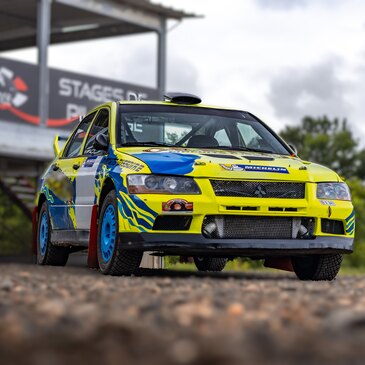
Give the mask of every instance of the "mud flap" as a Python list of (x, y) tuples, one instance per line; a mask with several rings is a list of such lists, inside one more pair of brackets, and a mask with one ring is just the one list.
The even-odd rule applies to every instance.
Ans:
[(264, 266), (268, 268), (272, 268), (281, 270), (293, 272), (294, 271), (291, 260), (289, 257), (272, 257), (270, 258), (266, 258), (264, 262)]
[(97, 205), (93, 205), (91, 218), (90, 231), (88, 250), (88, 256), (87, 263), (89, 268), (99, 268), (98, 264), (97, 253), (97, 245), (98, 223), (98, 207)]

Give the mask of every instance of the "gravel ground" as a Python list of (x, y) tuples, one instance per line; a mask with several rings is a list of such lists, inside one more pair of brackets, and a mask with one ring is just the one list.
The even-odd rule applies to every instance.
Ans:
[(364, 364), (365, 355), (365, 278), (361, 276), (340, 278), (333, 282), (301, 282), (289, 274), (238, 273), (202, 274), (156, 270), (146, 270), (134, 277), (108, 277), (82, 267), (54, 268), (20, 264), (0, 264), (0, 365), (33, 364), (37, 365), (110, 364), (134, 365), (145, 364), (155, 365), (194, 364), (271, 364)]

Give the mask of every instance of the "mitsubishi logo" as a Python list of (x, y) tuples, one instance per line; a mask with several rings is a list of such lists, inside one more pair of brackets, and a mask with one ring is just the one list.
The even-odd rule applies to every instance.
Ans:
[(261, 198), (266, 196), (267, 194), (266, 190), (265, 189), (262, 185), (258, 185), (254, 193), (257, 197), (261, 197)]

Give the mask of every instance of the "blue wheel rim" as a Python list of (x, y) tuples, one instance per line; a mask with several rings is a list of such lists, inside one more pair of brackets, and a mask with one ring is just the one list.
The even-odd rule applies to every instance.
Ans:
[(113, 204), (109, 204), (105, 210), (102, 220), (101, 227), (101, 235), (100, 239), (101, 243), (101, 252), (102, 258), (105, 263), (109, 262), (113, 254), (116, 238), (116, 226), (117, 220), (115, 210)]
[(43, 212), (40, 223), (39, 243), (40, 254), (43, 256), (45, 255), (48, 243), (49, 229), (49, 227), (48, 216), (46, 212)]

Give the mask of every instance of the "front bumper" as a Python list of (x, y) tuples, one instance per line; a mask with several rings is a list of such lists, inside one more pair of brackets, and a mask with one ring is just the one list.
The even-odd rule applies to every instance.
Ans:
[(281, 239), (251, 239), (247, 240), (243, 239), (207, 239), (202, 234), (150, 233), (119, 233), (119, 241), (122, 248), (126, 249), (157, 252), (165, 254), (171, 254), (187, 256), (200, 255), (234, 257), (240, 256), (251, 257), (288, 256), (315, 254), (353, 253), (354, 238), (351, 237), (318, 236), (312, 239), (289, 239), (285, 240)]

